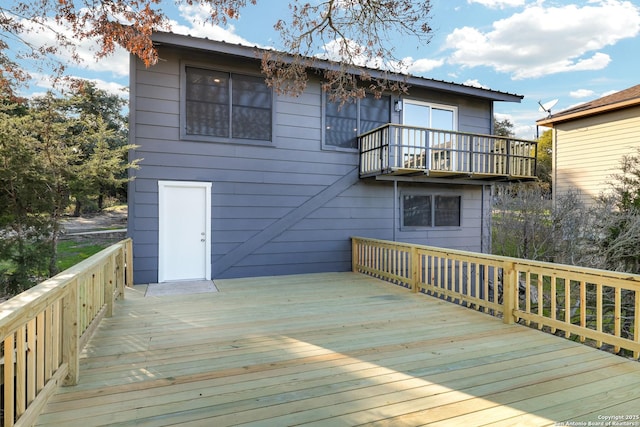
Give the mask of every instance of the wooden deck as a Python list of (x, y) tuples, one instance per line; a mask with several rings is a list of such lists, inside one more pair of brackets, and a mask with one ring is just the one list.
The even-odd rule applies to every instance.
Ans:
[(60, 389), (44, 409), (37, 426), (163, 426), (168, 425), (197, 426), (254, 425), (259, 426), (316, 425), (320, 426), (365, 425), (557, 425), (566, 421), (603, 422), (603, 417), (640, 415), (640, 363), (518, 325), (506, 325), (499, 319), (407, 290), (367, 276), (353, 273), (322, 274), (215, 281), (220, 292), (186, 296), (144, 297), (144, 287), (127, 289), (126, 300), (117, 304), (114, 316), (104, 320), (82, 354), (79, 385)]

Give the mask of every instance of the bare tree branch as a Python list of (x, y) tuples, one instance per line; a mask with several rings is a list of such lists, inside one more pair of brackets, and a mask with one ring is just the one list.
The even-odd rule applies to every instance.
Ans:
[[(388, 44), (392, 37), (410, 36), (420, 43), (429, 43), (431, 29), (429, 25), (430, 0), (327, 0), (314, 3), (292, 0), (290, 4), (290, 15), (276, 22), (274, 28), (281, 34), (283, 55), (272, 53), (264, 55), (262, 65), (267, 81), (280, 92), (295, 95), (305, 89), (310, 68), (315, 71), (318, 59), (335, 61), (337, 65), (325, 74), (325, 89), (331, 92), (334, 98), (344, 100), (364, 96), (365, 89), (379, 94), (386, 90), (400, 90), (403, 86), (384, 76), (373, 80), (365, 67), (380, 69), (386, 72), (399, 72), (402, 68), (402, 61), (395, 57), (393, 47)], [(100, 58), (111, 54), (118, 45), (140, 58), (148, 66), (155, 64), (158, 58), (152, 39), (153, 31), (171, 31), (170, 19), (161, 9), (161, 0), (16, 0), (0, 7), (0, 61), (5, 57), (3, 64), (8, 64), (7, 50), (10, 44), (21, 43), (25, 49), (14, 57), (51, 58), (65, 50), (78, 62), (77, 43), (87, 40), (97, 40), (100, 45), (95, 57)], [(211, 11), (205, 22), (222, 26), (239, 17), (241, 9), (256, 4), (257, 0), (177, 0), (177, 4), (207, 7)], [(30, 45), (20, 36), (39, 27), (55, 34), (55, 41), (38, 46)], [(10, 67), (5, 65), (0, 79), (23, 78), (18, 74), (11, 76), (7, 74)]]

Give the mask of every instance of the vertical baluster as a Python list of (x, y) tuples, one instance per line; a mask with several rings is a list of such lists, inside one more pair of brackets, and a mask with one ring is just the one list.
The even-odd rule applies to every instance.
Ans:
[[(556, 320), (557, 318), (557, 281), (556, 283), (557, 278), (555, 272), (551, 277), (551, 284), (550, 289), (551, 301), (550, 318)], [(557, 328), (551, 326), (551, 333), (555, 335)]]
[(36, 375), (36, 394), (44, 387), (45, 381), (45, 373), (44, 369), (45, 359), (45, 317), (43, 311), (37, 315), (36, 322)]
[[(441, 276), (441, 288), (444, 290), (448, 290), (450, 286), (449, 277), (449, 258), (445, 256), (443, 258), (442, 256), (441, 271), (442, 275)], [(444, 292), (443, 295), (445, 295)]]
[[(524, 310), (527, 314), (531, 313), (531, 304), (532, 300), (531, 295), (531, 271), (524, 271), (525, 279), (525, 305)], [(530, 327), (530, 321), (526, 319), (525, 324)], [(518, 310), (520, 307), (520, 302), (518, 297), (518, 304), (519, 302)]]
[[(634, 334), (633, 338), (636, 343), (640, 342), (640, 292), (637, 288), (633, 291), (634, 293), (634, 318), (633, 322)], [(640, 352), (636, 350), (633, 354), (634, 359), (638, 359), (640, 356)]]
[(16, 330), (16, 356), (15, 379), (16, 383), (15, 396), (16, 404), (15, 415), (17, 419), (25, 412), (26, 408), (26, 352), (25, 343), (26, 337), (25, 324)]
[[(603, 287), (601, 283), (597, 283), (596, 286), (596, 330), (601, 333), (603, 329)], [(599, 340), (596, 340), (596, 348), (601, 348), (603, 343)]]
[(58, 299), (53, 305), (54, 311), (53, 323), (52, 328), (54, 337), (52, 350), (53, 356), (53, 365), (56, 370), (61, 364), (61, 354), (62, 332), (62, 299)]
[[(621, 288), (616, 285), (614, 289), (614, 334), (617, 338), (621, 336)], [(620, 347), (616, 345), (614, 349), (615, 354), (620, 352)]]
[(51, 378), (54, 368), (52, 365), (53, 356), (53, 352), (51, 350), (53, 346), (53, 333), (52, 326), (53, 320), (52, 305), (51, 305), (44, 310), (45, 328), (45, 362), (44, 371), (45, 383)]
[[(584, 280), (580, 282), (580, 327), (587, 328), (586, 315), (587, 302), (586, 291), (586, 283)], [(584, 343), (586, 339), (584, 335), (580, 335), (580, 342)]]
[(27, 378), (26, 384), (27, 392), (27, 404), (29, 404), (35, 399), (37, 391), (36, 390), (36, 347), (36, 318), (30, 320), (27, 324), (27, 362), (26, 360)]
[[(538, 280), (537, 284), (538, 296), (538, 308), (537, 313), (541, 318), (544, 314), (544, 291), (543, 284), (546, 276), (539, 272), (537, 275)], [(538, 322), (538, 330), (542, 330), (543, 326), (543, 322)]]
[[(480, 288), (480, 272), (481, 266), (477, 263), (475, 263), (474, 266), (475, 274), (474, 289), (476, 298), (479, 300), (481, 299)], [(476, 303), (475, 309), (480, 309), (480, 305)]]
[[(571, 324), (571, 299), (570, 295), (571, 287), (571, 281), (567, 277), (565, 280), (565, 313), (564, 320), (566, 324)], [(569, 338), (571, 334), (567, 329), (565, 332), (565, 338)]]
[(5, 426), (14, 426), (15, 410), (15, 395), (14, 378), (15, 374), (14, 367), (14, 354), (15, 340), (14, 333), (10, 333), (4, 340), (4, 402), (3, 413)]

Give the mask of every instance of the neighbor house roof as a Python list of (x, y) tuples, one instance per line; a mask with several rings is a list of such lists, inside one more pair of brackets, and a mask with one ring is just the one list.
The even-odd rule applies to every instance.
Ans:
[[(235, 44), (168, 32), (156, 32), (153, 36), (154, 42), (158, 45), (169, 45), (225, 54), (245, 58), (258, 59), (261, 52), (268, 52), (272, 50), (254, 46)], [(411, 86), (444, 91), (472, 96), (495, 101), (520, 102), (524, 97), (520, 95), (456, 83), (408, 75), (397, 76), (386, 74), (381, 70), (366, 68), (373, 77), (383, 76), (405, 82)], [(318, 59), (315, 66), (319, 69), (330, 69), (335, 66), (335, 62)]]
[(612, 111), (636, 106), (640, 105), (640, 84), (632, 87), (601, 98), (584, 103), (552, 115), (544, 119), (537, 120), (537, 124), (543, 126), (552, 127), (556, 124)]

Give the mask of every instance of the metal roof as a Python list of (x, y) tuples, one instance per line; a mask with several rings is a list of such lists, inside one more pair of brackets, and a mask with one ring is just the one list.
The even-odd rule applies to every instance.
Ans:
[[(380, 77), (384, 75), (388, 78), (397, 81), (404, 81), (407, 85), (424, 88), (444, 91), (487, 99), (494, 101), (519, 102), (523, 99), (523, 95), (516, 94), (488, 89), (451, 82), (403, 74), (393, 74), (382, 70), (362, 67), (374, 77)], [(157, 45), (169, 45), (213, 52), (245, 58), (258, 59), (261, 53), (266, 52), (283, 53), (277, 51), (257, 46), (250, 46), (239, 44), (235, 44), (198, 37), (168, 32), (155, 32), (152, 38)], [(314, 67), (321, 70), (335, 67), (336, 63), (328, 60), (314, 58), (316, 64)]]

